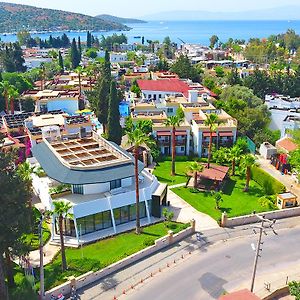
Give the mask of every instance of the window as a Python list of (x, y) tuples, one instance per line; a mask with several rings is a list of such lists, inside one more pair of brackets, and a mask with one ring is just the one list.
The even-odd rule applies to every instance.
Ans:
[(113, 189), (120, 188), (121, 186), (121, 179), (116, 179), (118, 180), (114, 180), (110, 182), (110, 187), (111, 191)]
[(83, 189), (83, 185), (73, 185), (73, 193), (76, 194), (84, 194)]
[(101, 230), (103, 227), (103, 222), (102, 213), (98, 213), (94, 215), (95, 225), (95, 231)]
[(185, 147), (180, 147), (181, 152), (184, 152), (185, 151)]
[(128, 220), (132, 221), (136, 219), (136, 209), (135, 204), (133, 204), (129, 206), (129, 209), (130, 219)]
[(173, 113), (173, 108), (167, 108), (167, 113)]

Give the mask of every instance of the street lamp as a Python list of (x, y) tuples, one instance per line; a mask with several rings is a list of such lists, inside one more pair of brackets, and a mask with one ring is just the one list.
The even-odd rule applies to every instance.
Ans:
[[(258, 258), (261, 257), (260, 253), (262, 250), (261, 246), (263, 245), (263, 242), (261, 241), (263, 232), (267, 235), (264, 229), (269, 228), (271, 228), (273, 231), (275, 235), (276, 233), (273, 228), (274, 225), (276, 221), (275, 219), (273, 220), (266, 219), (265, 216), (261, 216), (257, 215), (256, 216), (261, 222), (260, 226), (255, 225), (255, 226), (252, 227), (255, 228), (259, 229), (259, 235), (257, 245), (255, 249), (255, 245), (252, 243), (251, 245), (252, 249), (256, 251), (256, 253), (254, 261), (252, 277), (251, 283), (251, 287), (250, 291), (253, 292), (256, 273), (257, 268)], [(263, 225), (268, 222), (268, 226)], [(254, 228), (253, 230), (256, 235), (256, 232)]]

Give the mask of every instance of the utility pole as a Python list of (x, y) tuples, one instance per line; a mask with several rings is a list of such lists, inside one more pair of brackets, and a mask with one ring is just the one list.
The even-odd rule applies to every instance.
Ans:
[[(273, 228), (274, 224), (275, 224), (276, 220), (270, 220), (265, 218), (265, 216), (262, 216), (256, 215), (261, 221), (261, 222), (260, 226), (252, 226), (255, 228), (259, 229), (259, 235), (257, 244), (256, 249), (256, 253), (254, 261), (252, 277), (251, 284), (251, 288), (250, 290), (252, 293), (254, 289), (254, 285), (256, 274), (258, 259), (260, 256), (261, 258), (260, 252), (262, 251), (262, 247), (263, 243), (261, 240), (262, 240), (262, 234), (263, 232), (267, 235), (265, 231), (263, 231), (267, 228), (269, 228), (273, 229), (273, 231), (276, 235), (276, 233)], [(265, 226), (264, 224), (268, 222), (269, 226)], [(256, 232), (254, 228), (254, 232), (256, 235)]]
[(39, 249), (40, 255), (40, 294), (39, 296), (40, 300), (43, 300), (44, 298), (44, 272), (43, 259), (44, 255), (43, 250), (43, 240), (42, 231), (44, 217), (44, 213), (42, 211), (41, 213), (39, 227), (39, 233), (40, 245)]

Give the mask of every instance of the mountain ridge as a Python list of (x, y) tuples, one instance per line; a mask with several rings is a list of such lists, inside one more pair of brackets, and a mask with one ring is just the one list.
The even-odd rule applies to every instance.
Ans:
[(146, 15), (141, 18), (148, 20), (168, 21), (193, 20), (193, 21), (197, 20), (201, 21), (202, 20), (300, 20), (300, 5), (292, 5), (288, 6), (282, 6), (273, 8), (256, 10), (226, 12), (199, 11), (168, 11), (152, 14)]
[(101, 14), (94, 17), (99, 18), (103, 20), (119, 23), (124, 24), (144, 23), (148, 23), (146, 21), (138, 19), (132, 18), (128, 18), (118, 17), (113, 15), (107, 14)]
[(90, 16), (61, 10), (42, 8), (27, 5), (10, 3), (4, 2), (0, 2), (0, 33), (8, 33), (17, 32), (21, 30), (36, 31), (56, 31), (79, 30), (101, 31), (118, 30), (130, 30), (130, 28), (120, 23), (111, 22)]

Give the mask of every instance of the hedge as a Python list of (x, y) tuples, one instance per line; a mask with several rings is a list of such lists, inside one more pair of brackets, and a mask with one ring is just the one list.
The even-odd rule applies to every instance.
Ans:
[(258, 167), (252, 167), (251, 170), (251, 178), (259, 184), (263, 188), (266, 195), (272, 195), (285, 192), (286, 191), (286, 187), (280, 182), (276, 179), (260, 168)]

